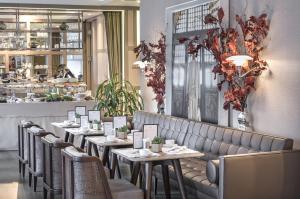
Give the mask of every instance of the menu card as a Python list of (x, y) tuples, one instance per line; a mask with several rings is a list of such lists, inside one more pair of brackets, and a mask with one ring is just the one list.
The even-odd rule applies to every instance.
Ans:
[(89, 110), (88, 113), (89, 121), (91, 122), (95, 121), (100, 122), (101, 120), (101, 115), (100, 111)]
[(120, 128), (127, 125), (127, 117), (125, 116), (120, 116), (116, 117), (113, 117), (113, 128), (115, 129)]
[(142, 149), (143, 147), (143, 132), (135, 131), (133, 133), (133, 148), (136, 149)]
[(150, 140), (151, 142), (157, 135), (158, 137), (158, 126), (157, 124), (151, 125), (153, 124), (145, 124), (143, 130), (144, 128), (143, 132), (144, 130), (144, 138), (146, 138)]
[(86, 107), (84, 106), (76, 106), (75, 109), (75, 113), (81, 115), (81, 116), (86, 115)]
[(75, 119), (75, 111), (68, 111), (68, 121), (73, 121), (74, 123)]
[(89, 120), (88, 116), (84, 115), (83, 114), (80, 118), (80, 126), (83, 127), (89, 127), (89, 121), (88, 118)]
[(103, 125), (104, 132), (106, 136), (110, 135), (114, 135), (113, 127), (113, 123), (111, 122), (104, 122)]

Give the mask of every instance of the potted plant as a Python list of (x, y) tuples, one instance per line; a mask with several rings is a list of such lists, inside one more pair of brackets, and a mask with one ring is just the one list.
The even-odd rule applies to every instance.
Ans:
[(123, 127), (117, 129), (117, 137), (120, 139), (127, 139), (127, 135), (129, 132), (129, 130), (127, 126), (123, 126)]
[(80, 123), (80, 119), (81, 115), (77, 113), (75, 115), (75, 123), (78, 124)]
[[(143, 110), (144, 107), (143, 100), (138, 90), (134, 87), (132, 85), (129, 81), (123, 81), (119, 80), (117, 75), (114, 75), (111, 79), (103, 82), (98, 86), (95, 98), (96, 102), (96, 110), (100, 110), (104, 113), (104, 117), (123, 116), (132, 116), (135, 111), (139, 110)], [(106, 119), (103, 120), (106, 121)]]
[(94, 120), (92, 124), (93, 129), (95, 130), (99, 130), (100, 128), (100, 121)]
[(162, 150), (163, 143), (163, 139), (160, 137), (155, 137), (152, 141), (151, 151), (157, 153), (161, 152)]

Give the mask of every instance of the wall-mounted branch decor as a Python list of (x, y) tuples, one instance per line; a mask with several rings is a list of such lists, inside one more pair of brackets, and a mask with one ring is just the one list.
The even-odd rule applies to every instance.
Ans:
[(160, 107), (163, 103), (164, 105), (165, 92), (166, 70), (166, 36), (162, 33), (161, 32), (161, 36), (157, 43), (146, 43), (145, 41), (141, 41), (140, 45), (134, 49), (135, 53), (136, 53), (137, 57), (141, 56), (141, 60), (145, 63), (146, 63), (145, 70), (145, 74), (147, 81), (147, 86), (152, 88), (156, 96), (155, 95), (155, 99)]
[[(244, 20), (238, 15), (236, 15), (236, 20), (238, 24), (237, 28), (230, 27), (226, 28), (223, 22), (224, 12), (222, 8), (218, 8), (216, 16), (209, 14), (204, 19), (205, 24), (217, 25), (218, 28), (208, 30), (205, 40), (200, 40), (198, 36), (194, 36), (193, 38), (180, 38), (179, 43), (187, 43), (188, 48), (187, 52), (197, 58), (200, 48), (204, 48), (212, 53), (216, 61), (216, 65), (214, 67), (212, 72), (215, 74), (215, 79), (218, 75), (219, 79), (218, 87), (220, 91), (223, 89), (225, 90), (224, 95), (225, 102), (223, 107), (226, 111), (232, 105), (233, 109), (243, 112), (247, 106), (247, 98), (251, 92), (255, 90), (255, 83), (257, 79), (266, 68), (267, 62), (261, 58), (261, 53), (264, 48), (264, 41), (268, 34), (269, 28), (269, 23), (266, 14), (263, 14), (258, 17), (252, 16), (248, 19)], [(240, 30), (237, 29), (239, 26)]]

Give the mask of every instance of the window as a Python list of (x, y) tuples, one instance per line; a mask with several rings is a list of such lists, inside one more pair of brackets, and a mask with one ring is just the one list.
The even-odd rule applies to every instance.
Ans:
[(189, 38), (196, 35), (203, 39), (205, 38), (207, 30), (214, 28), (218, 28), (211, 25), (206, 25), (204, 22), (204, 17), (209, 13), (213, 11), (218, 4), (215, 2), (211, 3), (207, 3), (199, 5), (173, 13), (173, 41), (172, 56), (173, 54), (172, 63), (172, 115), (197, 120), (213, 123), (218, 123), (218, 99), (217, 80), (215, 80), (212, 71), (215, 61), (213, 55), (208, 51), (200, 48), (198, 57), (194, 59), (192, 56), (187, 54), (187, 46), (178, 42), (179, 38), (185, 37)]

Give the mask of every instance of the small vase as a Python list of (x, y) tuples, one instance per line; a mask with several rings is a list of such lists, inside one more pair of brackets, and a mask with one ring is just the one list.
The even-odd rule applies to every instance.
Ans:
[(119, 132), (118, 130), (117, 135), (117, 137), (120, 139), (127, 139), (127, 132)]
[(151, 149), (152, 152), (156, 153), (160, 153), (162, 150), (162, 144), (152, 144)]
[(80, 118), (75, 118), (75, 122), (76, 124), (80, 124)]
[(158, 102), (157, 107), (157, 112), (158, 114), (162, 114), (162, 116), (165, 112), (164, 111), (164, 103), (160, 104)]
[(246, 131), (247, 130), (251, 130), (250, 126), (250, 122), (249, 115), (248, 111), (246, 109), (242, 112), (240, 112), (237, 119), (238, 119), (238, 129)]
[(99, 130), (99, 124), (94, 124), (92, 125), (94, 130)]

